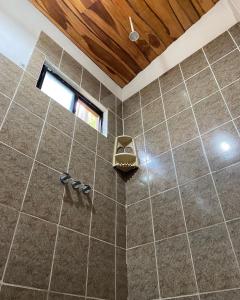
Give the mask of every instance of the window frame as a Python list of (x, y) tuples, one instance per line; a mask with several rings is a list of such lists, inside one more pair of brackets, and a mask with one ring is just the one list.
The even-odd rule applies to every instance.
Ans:
[[(41, 90), (45, 77), (46, 74), (49, 73), (53, 76), (59, 81), (73, 92), (75, 96), (72, 103), (70, 111), (80, 119), (84, 122), (86, 122), (85, 121), (78, 117), (76, 113), (76, 109), (78, 101), (81, 101), (86, 105), (99, 116), (99, 122), (97, 130), (101, 132), (102, 132), (103, 128), (103, 120), (104, 112), (84, 96), (58, 74), (55, 70), (51, 68), (46, 64), (44, 64), (41, 71), (39, 78), (37, 82), (37, 87)], [(87, 123), (89, 126), (92, 126)], [(58, 102), (55, 100), (54, 100), (54, 101)]]

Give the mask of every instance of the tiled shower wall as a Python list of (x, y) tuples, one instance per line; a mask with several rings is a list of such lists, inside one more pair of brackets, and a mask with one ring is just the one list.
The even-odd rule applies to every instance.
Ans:
[(190, 300), (240, 300), (240, 206), (240, 55), (239, 49), (240, 41), (240, 25), (238, 24), (226, 32), (133, 96), (124, 102), (123, 110), (124, 118), (124, 133), (134, 136), (141, 165), (139, 169), (126, 184), (127, 218), (127, 254), (128, 276), (128, 300), (146, 300), (164, 298)]
[[(122, 103), (50, 38), (42, 32), (35, 48), (27, 69), (23, 70), (0, 54), (0, 171), (1, 175), (0, 194), (0, 300), (39, 300), (108, 299), (125, 300), (127, 295), (125, 223), (125, 184), (113, 169), (111, 164), (114, 136), (122, 132)], [(36, 88), (36, 82), (45, 59), (57, 67), (77, 85), (82, 87), (109, 109), (109, 134), (107, 138), (84, 123)], [(59, 176), (64, 171), (69, 171), (72, 177), (91, 185), (94, 191), (88, 196), (75, 192), (71, 187), (64, 188), (59, 181)]]

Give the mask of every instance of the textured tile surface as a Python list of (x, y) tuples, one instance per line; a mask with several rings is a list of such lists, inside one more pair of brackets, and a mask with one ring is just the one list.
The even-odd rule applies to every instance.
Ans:
[(138, 93), (135, 94), (123, 102), (123, 117), (124, 119), (130, 115), (134, 113), (138, 110), (140, 109), (140, 94)]
[(171, 118), (167, 121), (168, 123), (168, 127), (171, 141), (172, 147), (175, 147), (188, 141), (192, 139), (198, 135), (198, 133), (196, 124), (191, 107), (190, 109), (185, 110), (179, 114)]
[(126, 255), (126, 251), (118, 248), (116, 250), (116, 300), (123, 300), (127, 299), (128, 295), (128, 291), (127, 272)]
[(144, 106), (148, 104), (155, 99), (156, 99), (160, 96), (160, 92), (159, 83), (158, 79), (152, 82), (140, 91), (141, 97), (141, 105)]
[(148, 160), (148, 158), (146, 154), (144, 140), (144, 136), (142, 135), (140, 135), (134, 139), (137, 155), (140, 166), (141, 165)]
[(30, 113), (14, 103), (12, 104), (6, 118), (0, 133), (0, 140), (12, 147), (32, 157), (34, 157), (37, 147), (38, 142), (40, 137), (41, 130), (43, 125), (43, 121), (39, 118)]
[[(116, 113), (117, 111), (116, 112), (117, 107), (116, 102), (116, 98), (105, 86), (101, 84), (100, 102), (106, 107), (106, 108), (111, 109), (112, 112)], [(122, 117), (121, 111), (120, 112), (120, 117)], [(121, 110), (121, 105), (119, 102), (120, 109)]]
[(95, 161), (95, 157), (94, 153), (83, 147), (79, 143), (74, 141), (72, 148), (70, 163), (69, 168), (69, 172), (73, 178), (79, 180), (85, 184), (88, 184), (92, 186), (93, 182), (94, 174)]
[(53, 270), (51, 285), (51, 290), (61, 292), (84, 295), (85, 291), (86, 271), (87, 265), (87, 261), (88, 239), (87, 237), (77, 233), (61, 228), (59, 232)]
[(147, 182), (148, 178), (147, 170), (145, 165), (142, 165), (138, 170), (136, 173), (132, 174), (132, 175), (126, 182), (126, 196), (127, 204), (134, 203), (140, 200), (148, 197), (148, 185), (147, 187), (148, 181)]
[(67, 136), (50, 125), (46, 124), (44, 129), (37, 156), (37, 160), (45, 164), (62, 172), (66, 171), (71, 143), (71, 139)]
[(187, 238), (185, 234), (179, 236), (156, 243), (157, 259), (158, 263), (160, 288), (162, 297), (171, 297), (183, 295), (192, 294), (196, 292), (196, 288), (190, 254), (188, 246)]
[(108, 133), (114, 136), (115, 138), (116, 134), (116, 129), (117, 131), (116, 124), (116, 115), (109, 110), (108, 113)]
[(59, 173), (56, 172), (46, 167), (36, 163), (33, 170), (27, 192), (23, 207), (23, 211), (30, 214), (53, 222), (57, 223), (59, 216), (63, 193), (63, 187), (59, 180)]
[(30, 74), (36, 79), (38, 79), (44, 63), (46, 57), (45, 57), (44, 53), (43, 53), (36, 48), (35, 47), (31, 56), (27, 66), (26, 71)]
[(140, 111), (138, 111), (126, 119), (124, 121), (124, 134), (125, 134), (129, 135), (133, 137), (137, 136), (141, 134), (143, 129), (142, 128), (142, 120)]
[(238, 50), (236, 50), (231, 53), (214, 64), (212, 66), (213, 71), (220, 86), (221, 87), (223, 87), (231, 83), (239, 78), (240, 78), (240, 54)]
[(117, 172), (117, 176), (116, 174), (117, 179), (115, 180), (117, 180), (116, 195), (116, 200), (120, 203), (124, 205), (126, 204), (126, 189), (124, 176), (120, 173)]
[(199, 73), (188, 80), (186, 82), (191, 101), (193, 104), (202, 99), (208, 96), (213, 93), (217, 90), (217, 85), (210, 68), (207, 68)]
[(151, 128), (161, 122), (164, 121), (164, 114), (162, 102), (161, 98), (152, 102), (148, 105), (143, 108), (142, 111), (143, 119), (143, 123), (144, 129), (145, 131)]
[(74, 190), (68, 185), (65, 190), (65, 191), (61, 216), (61, 225), (67, 227), (85, 234), (89, 234), (90, 219), (92, 204), (92, 193), (85, 195), (84, 194)]
[(145, 137), (146, 149), (148, 159), (149, 159), (169, 150), (170, 148), (168, 134), (166, 124), (166, 122), (165, 122), (158, 125), (145, 133)]
[(75, 83), (80, 84), (82, 72), (82, 67), (74, 58), (70, 56), (67, 52), (63, 51), (63, 53), (60, 65), (60, 70), (71, 79), (75, 82)]
[(235, 41), (239, 46), (240, 42), (240, 24), (239, 22), (233, 26), (229, 29), (230, 34), (231, 34)]
[(209, 62), (211, 63), (217, 60), (231, 51), (236, 47), (231, 37), (228, 32), (225, 32), (212, 41), (205, 46), (204, 49), (205, 52)]
[(187, 92), (185, 88), (185, 86), (183, 83), (181, 84), (169, 92), (163, 95), (163, 99), (166, 115), (167, 119), (168, 118), (172, 116), (186, 108), (190, 106), (190, 102), (188, 97)]
[(116, 204), (110, 199), (98, 193), (94, 193), (93, 211), (91, 227), (91, 234), (92, 236), (97, 238), (108, 242), (114, 244), (115, 242), (115, 222), (116, 208)]
[(23, 71), (16, 65), (11, 61), (9, 60), (0, 53), (0, 66), (1, 70), (0, 77), (0, 92), (9, 97), (12, 98), (14, 94), (21, 77)]
[(235, 290), (231, 291), (226, 291), (214, 293), (208, 294), (204, 294), (200, 296), (200, 299), (203, 300), (227, 300), (229, 299), (234, 300), (238, 300), (240, 296), (240, 290)]
[(53, 100), (52, 100), (50, 104), (50, 105), (47, 118), (47, 122), (67, 134), (71, 136), (73, 135), (73, 131), (75, 118), (74, 114), (66, 109), (62, 106)]
[(160, 84), (162, 92), (163, 93), (164, 93), (171, 89), (182, 82), (182, 77), (181, 72), (178, 64), (177, 66), (176, 66), (164, 74), (160, 77)]
[(93, 151), (96, 151), (97, 132), (97, 131), (80, 119), (78, 118), (76, 119), (76, 123), (75, 134), (74, 139), (80, 143), (81, 144)]
[(4, 269), (11, 243), (17, 221), (18, 214), (15, 210), (8, 208), (4, 206), (0, 206), (0, 277), (2, 278), (3, 273)]
[(25, 72), (23, 77), (18, 88), (16, 95), (13, 100), (18, 103), (35, 114), (42, 118), (44, 118), (46, 114), (48, 105), (49, 103), (49, 97), (36, 87), (37, 83), (37, 80), (32, 77)]
[(240, 220), (235, 220), (228, 222), (227, 225), (230, 235), (233, 245), (234, 250), (238, 260), (239, 263), (240, 261)]
[(150, 200), (148, 199), (143, 201), (142, 201), (131, 206), (127, 208), (127, 244), (128, 248), (143, 244), (148, 242), (152, 242), (153, 240), (152, 220), (151, 213)]
[(105, 299), (113, 300), (115, 296), (115, 254), (114, 247), (105, 243), (91, 239), (90, 246), (90, 251), (88, 281), (88, 297), (99, 297)]
[(111, 164), (98, 157), (97, 159), (96, 168), (96, 172), (95, 189), (101, 193), (102, 193), (107, 196), (113, 198), (111, 199), (116, 199), (116, 179), (115, 172)]
[(50, 293), (49, 296), (49, 298), (47, 299), (52, 300), (84, 300), (84, 298), (83, 297), (73, 296), (62, 294), (54, 293)]
[(116, 229), (116, 245), (122, 247), (122, 248), (126, 248), (126, 211), (125, 207), (121, 206), (122, 205), (117, 205), (116, 210), (117, 208)]
[(179, 147), (173, 151), (179, 182), (181, 184), (206, 174), (209, 172), (207, 164), (205, 157), (203, 153), (202, 147), (199, 139), (195, 139), (195, 140), (189, 142)]
[(178, 189), (174, 189), (158, 195), (151, 198), (152, 204), (153, 215), (153, 219), (155, 235), (155, 239), (158, 240), (173, 236), (181, 233), (185, 232), (185, 227), (182, 209), (179, 197)]
[(103, 136), (100, 132), (98, 135), (98, 137), (97, 154), (103, 158), (107, 160), (112, 163), (113, 156), (114, 144), (115, 140), (113, 136), (109, 135), (108, 136), (108, 137)]
[(189, 231), (212, 225), (223, 221), (223, 218), (220, 206), (214, 187), (211, 177), (208, 175), (193, 181), (190, 183), (180, 187), (181, 194), (187, 227)]
[(207, 61), (203, 53), (202, 49), (201, 49), (197, 51), (192, 55), (186, 59), (181, 63), (181, 67), (183, 74), (184, 78), (186, 79), (200, 71), (208, 65)]
[(219, 196), (223, 211), (226, 219), (231, 219), (240, 217), (240, 201), (239, 203), (240, 197), (240, 188), (239, 184), (240, 172), (240, 165), (238, 164), (235, 166), (233, 166), (225, 169), (214, 174), (214, 178)]
[(4, 118), (8, 108), (11, 100), (3, 95), (1, 93), (0, 96), (0, 122), (1, 124)]
[(240, 100), (240, 81), (238, 81), (234, 83), (223, 89), (222, 92), (229, 109), (233, 117), (234, 118), (240, 115), (240, 108), (239, 104)]
[(0, 295), (0, 299), (3, 300), (46, 300), (47, 298), (47, 293), (41, 291), (28, 289), (17, 287), (10, 286), (6, 286), (4, 285), (1, 290)]
[(52, 224), (24, 215), (21, 215), (15, 238), (13, 244), (5, 276), (5, 282), (7, 282), (25, 286), (29, 286), (44, 289), (48, 288), (48, 284), (51, 267), (52, 258), (56, 233), (56, 226)]
[(147, 245), (132, 249), (127, 251), (128, 275), (128, 299), (132, 300), (139, 299), (137, 300), (155, 299), (159, 297), (158, 292), (157, 274), (156, 267), (156, 263), (153, 243), (149, 245)]
[(58, 66), (60, 61), (63, 49), (52, 39), (46, 34), (43, 32), (41, 32), (38, 40), (36, 46), (40, 51), (44, 53), (47, 57), (54, 65)]
[(230, 120), (230, 116), (228, 112), (227, 108), (220, 93), (219, 92), (215, 94), (202, 101), (201, 101), (195, 105), (193, 107), (199, 128), (200, 132), (203, 133), (212, 129)]
[(196, 274), (198, 285), (200, 292), (214, 291), (224, 289), (239, 287), (240, 276), (233, 253), (225, 225), (218, 225), (194, 232), (189, 235), (193, 258)]
[(93, 97), (97, 100), (99, 100), (100, 94), (100, 82), (91, 74), (85, 69), (83, 71), (81, 87), (85, 90)]
[[(5, 146), (0, 143), (0, 162), (1, 160), (0, 169), (1, 174), (3, 174), (1, 183), (0, 188), (0, 202), (9, 206), (19, 209), (21, 205), (26, 187), (27, 183), (29, 177), (32, 164), (32, 160)], [(12, 189), (9, 188), (9, 183), (11, 183)]]
[(166, 190), (172, 188), (176, 186), (176, 179), (172, 157), (170, 152), (167, 152), (154, 159), (153, 159), (147, 164), (149, 175), (149, 181), (150, 191), (151, 195), (153, 195)]
[(203, 136), (203, 141), (207, 156), (212, 170), (215, 171), (234, 163), (238, 162), (240, 159), (240, 154), (239, 150), (240, 146), (240, 139), (236, 130), (232, 123), (232, 121), (214, 130)]

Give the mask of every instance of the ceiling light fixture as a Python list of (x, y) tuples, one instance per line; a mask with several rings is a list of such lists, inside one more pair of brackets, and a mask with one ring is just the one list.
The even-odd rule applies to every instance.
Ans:
[(139, 33), (136, 31), (134, 29), (131, 17), (129, 17), (130, 24), (131, 28), (131, 31), (129, 35), (129, 39), (134, 42), (136, 42), (139, 38)]

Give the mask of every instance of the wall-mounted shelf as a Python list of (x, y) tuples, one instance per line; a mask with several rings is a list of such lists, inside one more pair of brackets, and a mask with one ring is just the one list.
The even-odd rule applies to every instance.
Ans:
[(115, 138), (114, 152), (113, 155), (113, 164), (114, 168), (118, 169), (124, 172), (127, 172), (134, 169), (138, 168), (138, 162), (137, 158), (135, 145), (132, 137), (124, 135), (125, 136), (119, 136)]

